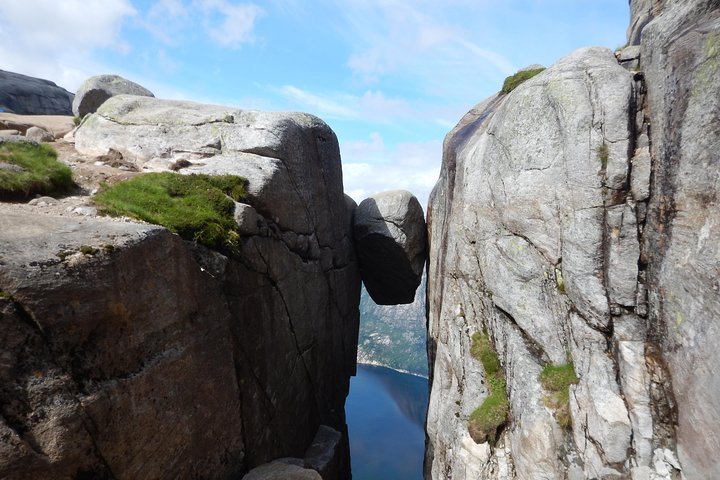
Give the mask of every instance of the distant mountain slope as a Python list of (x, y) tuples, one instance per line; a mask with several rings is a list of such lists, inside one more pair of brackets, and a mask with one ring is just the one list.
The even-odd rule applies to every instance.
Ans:
[(358, 362), (362, 363), (377, 364), (427, 377), (426, 335), (425, 309), (425, 276), (417, 290), (414, 303), (405, 305), (381, 306), (374, 303), (363, 286), (360, 304), (360, 328), (358, 346)]

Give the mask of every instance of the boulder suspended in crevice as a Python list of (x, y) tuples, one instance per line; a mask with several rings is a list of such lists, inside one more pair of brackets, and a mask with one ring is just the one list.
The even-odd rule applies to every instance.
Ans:
[(355, 211), (353, 223), (353, 233), (363, 281), (370, 296), (378, 305), (391, 305), (412, 303), (415, 297), (415, 292), (421, 280), (426, 257), (426, 226), (422, 208), (417, 198), (408, 191), (394, 190), (379, 193), (362, 201)]

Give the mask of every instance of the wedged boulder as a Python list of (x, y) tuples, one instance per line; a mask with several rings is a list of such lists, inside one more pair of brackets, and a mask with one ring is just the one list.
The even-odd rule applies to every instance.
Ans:
[(362, 201), (355, 210), (353, 221), (353, 233), (363, 282), (372, 299), (379, 305), (409, 304), (414, 301), (416, 289), (420, 284), (426, 258), (426, 226), (422, 208), (417, 198), (408, 191), (394, 190), (379, 193)]
[(72, 115), (73, 94), (51, 81), (40, 79), (17, 73), (0, 70), (0, 112), (7, 112), (22, 115)]
[(154, 94), (140, 85), (117, 75), (97, 75), (89, 78), (80, 86), (75, 95), (72, 105), (72, 113), (82, 118), (86, 115), (95, 112), (107, 99), (117, 95), (125, 94), (132, 95), (154, 97)]

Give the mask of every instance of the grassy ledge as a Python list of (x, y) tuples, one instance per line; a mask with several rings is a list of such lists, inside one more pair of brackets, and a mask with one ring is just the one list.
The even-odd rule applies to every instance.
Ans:
[(481, 362), (485, 371), (489, 395), (477, 409), (471, 414), (468, 424), (468, 429), (471, 436), (476, 443), (482, 443), (486, 441), (495, 442), (498, 429), (507, 422), (509, 411), (509, 404), (506, 392), (506, 381), (498, 357), (486, 332), (477, 332), (472, 336), (471, 356)]
[(102, 213), (118, 216), (128, 216), (163, 226), (187, 240), (191, 240), (211, 248), (232, 253), (237, 251), (239, 238), (237, 231), (237, 224), (234, 218), (235, 201), (239, 201), (245, 196), (247, 181), (242, 177), (230, 175), (215, 176), (205, 175), (185, 175), (167, 172), (145, 174), (115, 185), (97, 194), (94, 199)]
[(569, 406), (569, 386), (578, 382), (573, 363), (568, 363), (560, 365), (546, 365), (540, 375), (540, 381), (542, 385), (548, 392), (543, 401), (547, 407), (553, 410), (560, 426), (564, 428), (570, 428), (572, 424)]
[(524, 70), (520, 71), (506, 78), (504, 82), (500, 93), (505, 94), (509, 93), (515, 89), (519, 85), (543, 71), (546, 69), (544, 68), (536, 68), (538, 69)]
[(69, 167), (58, 161), (56, 151), (50, 146), (28, 142), (14, 142), (0, 142), (0, 199), (24, 199), (39, 194), (53, 194), (62, 193), (73, 187), (72, 173)]

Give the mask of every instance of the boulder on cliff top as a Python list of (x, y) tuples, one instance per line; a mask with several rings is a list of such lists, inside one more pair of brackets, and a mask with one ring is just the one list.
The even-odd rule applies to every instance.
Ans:
[(363, 281), (369, 294), (377, 304), (388, 305), (412, 303), (415, 297), (415, 291), (420, 283), (426, 257), (426, 226), (422, 208), (417, 198), (408, 191), (394, 190), (379, 193), (362, 201), (355, 211), (353, 223), (353, 233)]
[(49, 81), (11, 72), (0, 70), (0, 112), (7, 111), (21, 115), (72, 115), (73, 94)]
[(141, 96), (154, 97), (154, 94), (145, 88), (138, 84), (116, 75), (101, 75), (91, 77), (84, 82), (78, 90), (72, 103), (72, 110), (73, 114), (82, 117), (90, 113), (94, 113), (106, 100), (114, 96), (124, 94)]

